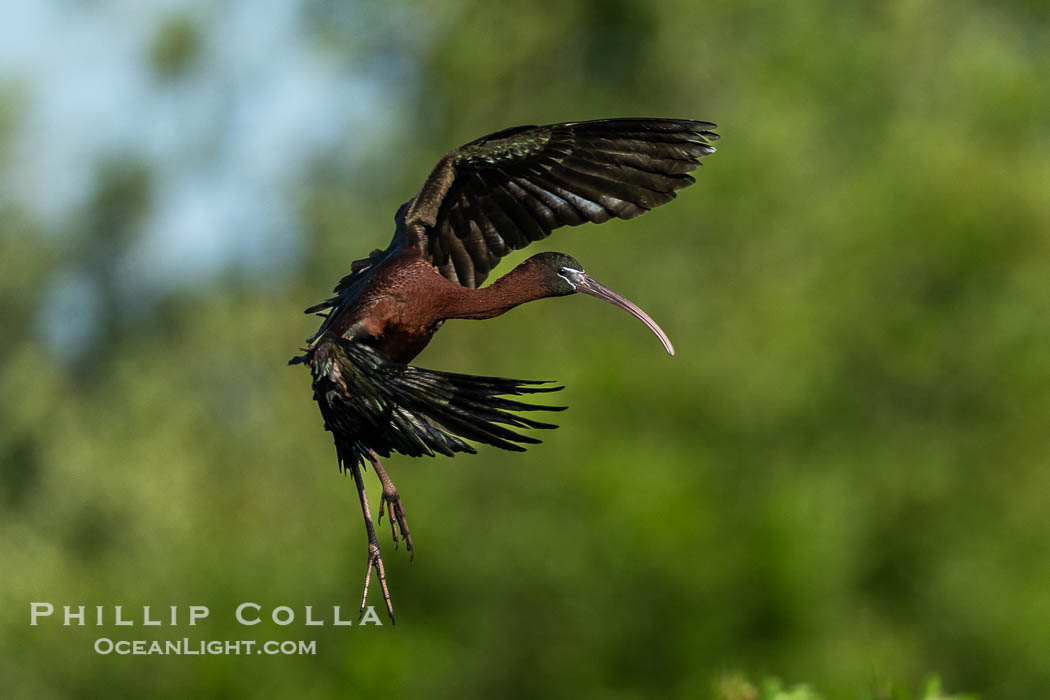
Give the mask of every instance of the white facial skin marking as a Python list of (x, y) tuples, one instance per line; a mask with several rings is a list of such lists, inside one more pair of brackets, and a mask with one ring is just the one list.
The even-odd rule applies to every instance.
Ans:
[[(564, 275), (559, 272), (558, 275), (560, 277), (570, 284), (574, 290), (577, 289), (577, 285), (570, 279)], [(567, 267), (562, 267), (561, 270), (579, 274), (583, 274), (583, 271)]]

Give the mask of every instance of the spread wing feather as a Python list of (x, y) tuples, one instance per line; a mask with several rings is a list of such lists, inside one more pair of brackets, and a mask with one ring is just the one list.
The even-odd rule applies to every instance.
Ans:
[(503, 255), (546, 237), (555, 228), (591, 222), (600, 223), (615, 217), (627, 220), (672, 200), (677, 190), (695, 182), (689, 174), (700, 165), (699, 159), (715, 151), (711, 143), (719, 138), (710, 122), (666, 119), (613, 119), (515, 128), (493, 133), (453, 151), (440, 160), (415, 198), (404, 208), (399, 228), (404, 234), (401, 244), (415, 248), (447, 278), (468, 287), (478, 287)]
[(390, 361), (369, 345), (339, 338), (317, 346), (312, 363), (314, 397), (321, 409), (326, 429), (334, 433), (341, 458), (365, 459), (369, 448), (385, 457), (394, 451), (411, 456), (477, 452), (466, 440), (514, 451), (524, 451), (522, 444), (534, 444), (540, 441), (517, 432), (511, 428), (553, 429), (557, 426), (517, 415), (524, 411), (558, 411), (564, 408), (527, 403), (506, 397), (558, 391), (561, 387), (539, 386), (547, 383), (432, 371)]

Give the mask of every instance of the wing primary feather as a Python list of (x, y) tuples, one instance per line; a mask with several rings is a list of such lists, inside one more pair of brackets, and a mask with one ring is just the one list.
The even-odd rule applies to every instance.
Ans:
[(476, 209), (479, 214), (479, 219), (487, 222), (486, 229), (494, 237), (502, 238), (510, 248), (517, 249), (525, 246), (529, 241), (512, 218), (508, 216), (498, 200), (494, 191), (495, 183), (486, 182), (486, 176), (479, 172), (471, 185), (478, 203)]
[(508, 230), (517, 234), (514, 238), (512, 245), (517, 248), (524, 247), (529, 243), (540, 239), (546, 235), (542, 227), (523, 204), (504, 187), (508, 179), (504, 177), (499, 181), (488, 181), (490, 199), (502, 215), (503, 219), (507, 222)]
[(572, 156), (565, 160), (564, 165), (574, 170), (605, 179), (630, 185), (634, 185), (658, 192), (668, 192), (689, 185), (691, 179), (680, 176), (671, 176), (646, 171), (618, 162), (604, 162), (599, 159), (591, 158), (586, 155)]
[(575, 209), (583, 219), (595, 223), (603, 223), (613, 217), (613, 213), (609, 211), (598, 202), (593, 200), (601, 198), (601, 193), (595, 193), (594, 199), (581, 195), (579, 187), (570, 183), (566, 183), (560, 178), (548, 171), (541, 171), (537, 169), (529, 175), (529, 180), (562, 199)]
[(515, 184), (530, 192), (547, 206), (559, 217), (559, 225), (577, 226), (589, 221), (571, 203), (553, 192), (540, 186), (527, 178), (521, 177), (514, 180)]
[(553, 228), (557, 227), (560, 223), (554, 211), (546, 204), (541, 201), (535, 196), (523, 188), (514, 180), (509, 180), (503, 187), (529, 210), (541, 231), (541, 237), (547, 237)]

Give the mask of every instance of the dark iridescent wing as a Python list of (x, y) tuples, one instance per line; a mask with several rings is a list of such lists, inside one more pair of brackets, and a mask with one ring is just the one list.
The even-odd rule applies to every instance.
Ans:
[(522, 411), (555, 411), (563, 408), (525, 403), (505, 397), (556, 391), (562, 387), (540, 387), (546, 383), (432, 371), (390, 361), (369, 345), (339, 338), (318, 346), (312, 361), (314, 396), (322, 411), (327, 429), (334, 433), (342, 460), (352, 454), (361, 460), (369, 448), (386, 457), (392, 450), (411, 456), (477, 452), (466, 440), (522, 452), (521, 444), (536, 444), (539, 440), (518, 433), (510, 428), (531, 428), (550, 429), (556, 426), (516, 415)]
[(675, 191), (695, 182), (689, 173), (700, 165), (698, 159), (715, 151), (710, 143), (718, 138), (712, 123), (686, 120), (640, 118), (605, 120), (512, 128), (491, 134), (449, 153), (436, 166), (404, 214), (405, 245), (416, 247), (446, 278), (468, 287), (478, 287), (503, 255), (546, 237), (555, 228), (587, 222), (601, 223), (615, 217), (628, 220), (675, 198)]

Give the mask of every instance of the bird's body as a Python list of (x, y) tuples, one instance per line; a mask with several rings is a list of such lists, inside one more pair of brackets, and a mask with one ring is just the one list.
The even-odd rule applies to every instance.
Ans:
[(410, 251), (405, 251), (387, 258), (365, 272), (361, 291), (343, 311), (329, 332), (336, 337), (370, 338), (386, 358), (406, 364), (422, 351), (435, 332), (456, 285), (441, 277), (432, 266)]
[(495, 317), (522, 303), (539, 298), (544, 289), (534, 283), (534, 266), (524, 264), (491, 285), (481, 289), (471, 289), (451, 282), (413, 251), (400, 251), (395, 255), (384, 258), (372, 268), (364, 271), (360, 290), (336, 317), (328, 333), (337, 337), (369, 338), (389, 360), (407, 363), (420, 353), (443, 322), (451, 318), (482, 319)]
[(698, 158), (713, 152), (714, 124), (684, 120), (620, 119), (504, 129), (453, 151), (439, 161), (417, 195), (397, 211), (395, 236), (388, 247), (354, 263), (329, 300), (307, 310), (326, 316), (303, 355), (292, 360), (310, 365), (315, 398), (335, 440), (340, 463), (354, 474), (369, 536), (369, 556), (362, 611), (373, 567), (377, 570), (390, 618), (394, 619), (381, 556), (360, 474), (362, 465), (371, 463), (383, 485), (380, 520), (386, 507), (397, 544), (396, 522), (410, 552), (412, 545), (400, 497), (377, 458), (395, 451), (412, 456), (475, 452), (468, 440), (516, 451), (537, 440), (511, 429), (556, 427), (519, 415), (523, 412), (561, 410), (507, 398), (557, 390), (536, 382), (437, 372), (408, 366), (447, 319), (490, 319), (528, 301), (583, 292), (619, 306), (647, 324), (672, 355), (674, 351), (662, 330), (639, 308), (586, 275), (577, 260), (560, 253), (544, 253), (531, 257), (487, 287), (478, 288), (501, 257), (547, 235), (558, 226), (633, 217), (674, 198), (675, 190), (693, 183), (688, 173), (699, 165)]

